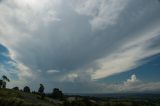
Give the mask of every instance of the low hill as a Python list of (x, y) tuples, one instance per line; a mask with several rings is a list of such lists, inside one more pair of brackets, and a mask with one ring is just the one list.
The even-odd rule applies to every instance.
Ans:
[(62, 104), (62, 102), (57, 100), (52, 99), (47, 97), (44, 97), (46, 98), (42, 100), (40, 97), (40, 95), (36, 94), (21, 92), (23, 91), (18, 91), (10, 89), (0, 89), (0, 106), (58, 106)]
[(48, 95), (43, 99), (41, 99), (41, 96), (36, 93), (26, 93), (22, 91), (18, 91), (10, 89), (0, 89), (0, 106), (160, 106), (160, 96), (156, 94), (157, 95), (148, 95), (146, 98), (146, 95), (141, 96), (140, 97), (138, 93), (138, 96), (129, 96), (129, 94), (121, 94), (121, 96), (117, 95), (117, 94), (111, 95), (108, 97), (99, 97), (94, 95), (90, 96), (66, 95), (64, 97), (61, 101), (54, 99), (50, 98), (50, 96)]

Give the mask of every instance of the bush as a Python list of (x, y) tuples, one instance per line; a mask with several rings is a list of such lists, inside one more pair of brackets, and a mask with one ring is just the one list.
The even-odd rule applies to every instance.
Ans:
[(60, 99), (64, 97), (63, 96), (62, 90), (61, 92), (58, 88), (54, 88), (53, 90), (52, 97), (56, 99)]
[(8, 99), (0, 98), (0, 106), (36, 106), (36, 105), (29, 103), (25, 102), (24, 100), (18, 99)]
[(28, 92), (29, 93), (30, 92), (30, 88), (27, 86), (25, 86), (23, 90), (24, 92)]
[(15, 88), (11, 88), (14, 90), (19, 90), (19, 87), (13, 87)]

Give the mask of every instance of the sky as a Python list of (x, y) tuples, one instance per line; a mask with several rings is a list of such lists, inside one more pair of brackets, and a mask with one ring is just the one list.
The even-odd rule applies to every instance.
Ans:
[(45, 87), (45, 92), (51, 92), (53, 88), (59, 88), (66, 93), (115, 93), (138, 92), (160, 92), (160, 13), (159, 15), (160, 7), (160, 0), (80, 0), (20, 0), (0, 0), (0, 76), (7, 75), (11, 81), (6, 86), (10, 88), (17, 86), (23, 89), (24, 86), (29, 86), (33, 90), (37, 90), (41, 82)]

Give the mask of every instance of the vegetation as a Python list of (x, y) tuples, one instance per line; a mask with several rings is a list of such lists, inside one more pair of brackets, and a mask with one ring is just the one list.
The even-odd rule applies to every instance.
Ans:
[(43, 84), (40, 84), (40, 87), (38, 91), (40, 93), (44, 93), (44, 88)]
[(40, 99), (40, 95), (36, 94), (29, 93), (21, 91), (19, 91), (11, 89), (7, 89), (1, 88), (0, 91), (0, 106), (56, 106), (50, 99), (46, 97), (44, 100)]
[(23, 90), (19, 90), (19, 87), (15, 87), (11, 89), (7, 89), (6, 86), (6, 82), (7, 82), (11, 81), (5, 76), (2, 76), (2, 78), (0, 81), (0, 106), (160, 106), (160, 95), (156, 96), (152, 95), (149, 96), (151, 97), (146, 97), (146, 95), (143, 97), (129, 98), (131, 97), (123, 98), (117, 98), (101, 97), (97, 98), (99, 97), (80, 96), (76, 96), (74, 95), (70, 96), (64, 95), (60, 89), (58, 88), (54, 88), (52, 93), (50, 94), (45, 94), (44, 91), (45, 88), (43, 84), (40, 84), (40, 86), (36, 93), (36, 91), (31, 92), (30, 88), (27, 86), (25, 86)]
[(138, 98), (127, 99), (121, 98), (123, 99), (114, 98), (110, 99), (112, 98), (107, 98), (103, 99), (105, 98), (98, 99), (100, 98), (84, 97), (78, 97), (77, 99), (73, 100), (68, 100), (68, 99), (63, 102), (63, 106), (160, 106), (160, 98), (158, 99), (146, 99), (148, 98), (144, 99), (136, 99)]
[(6, 76), (4, 74), (0, 80), (0, 88), (6, 88), (6, 82), (10, 82), (9, 78)]
[(19, 90), (19, 87), (15, 87), (11, 88), (14, 90)]
[(62, 90), (61, 92), (58, 88), (54, 88), (52, 93), (52, 97), (56, 99), (58, 99), (63, 98), (63, 95)]
[(28, 92), (29, 93), (30, 92), (30, 88), (27, 86), (25, 86), (23, 90), (24, 92)]
[(41, 97), (41, 99), (44, 99), (45, 95), (44, 92), (44, 88), (43, 84), (40, 84), (40, 87), (38, 91), (40, 93)]

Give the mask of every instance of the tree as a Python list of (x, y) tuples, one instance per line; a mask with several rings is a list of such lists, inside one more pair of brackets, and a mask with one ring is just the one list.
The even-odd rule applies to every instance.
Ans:
[(41, 98), (42, 99), (44, 99), (45, 95), (44, 92), (44, 88), (43, 84), (40, 84), (40, 86), (38, 90), (39, 94), (40, 92)]
[(3, 84), (3, 80), (0, 80), (0, 88), (2, 88)]
[(29, 93), (30, 92), (30, 88), (27, 86), (25, 86), (23, 90), (25, 92)]
[(53, 90), (52, 97), (58, 99), (59, 99), (63, 97), (63, 95), (62, 90), (61, 92), (58, 88), (54, 88)]
[(6, 88), (6, 83), (7, 82), (3, 81), (2, 88)]
[(6, 82), (10, 82), (9, 78), (7, 76), (3, 75), (0, 81), (0, 88), (6, 88)]
[(14, 87), (11, 89), (16, 90), (17, 90), (18, 92), (19, 88), (20, 87)]
[(43, 84), (40, 84), (40, 88), (39, 88), (38, 92), (42, 94), (43, 92), (44, 94), (44, 88)]
[(7, 76), (3, 75), (2, 78), (4, 81), (10, 82), (9, 78)]

